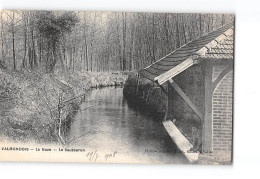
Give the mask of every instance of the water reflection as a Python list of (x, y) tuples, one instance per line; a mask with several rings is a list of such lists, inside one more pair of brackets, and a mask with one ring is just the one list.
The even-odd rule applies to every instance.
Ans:
[(81, 110), (83, 111), (78, 112), (67, 134), (67, 140), (71, 141), (71, 145), (81, 147), (111, 152), (115, 151), (128, 157), (127, 161), (129, 162), (138, 160), (142, 162), (169, 163), (185, 163), (186, 159), (179, 153), (174, 152), (178, 150), (166, 132), (161, 122), (163, 116), (159, 116), (148, 114), (143, 108), (129, 104), (127, 100), (123, 96), (122, 88), (116, 88), (110, 87), (108, 88), (102, 88), (89, 91), (87, 95), (86, 102), (81, 105)]

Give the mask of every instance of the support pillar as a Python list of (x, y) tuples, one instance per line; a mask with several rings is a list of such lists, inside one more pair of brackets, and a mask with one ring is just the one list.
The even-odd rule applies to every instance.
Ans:
[(203, 130), (202, 151), (204, 153), (211, 153), (213, 150), (212, 144), (213, 140), (213, 136), (212, 135), (213, 131), (212, 122), (213, 124), (212, 117), (212, 93), (213, 95), (212, 87), (212, 83), (213, 65), (208, 61), (206, 62), (205, 71), (205, 108), (203, 126)]

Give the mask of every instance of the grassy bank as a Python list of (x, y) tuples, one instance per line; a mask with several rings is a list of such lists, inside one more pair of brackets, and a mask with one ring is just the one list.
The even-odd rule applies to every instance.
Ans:
[(166, 109), (167, 96), (165, 95), (159, 87), (148, 80), (143, 78), (138, 78), (137, 73), (133, 73), (128, 76), (128, 77), (125, 83), (123, 93), (126, 98), (134, 103), (143, 105), (143, 106), (148, 108), (151, 112), (161, 113), (164, 114)]
[[(45, 74), (29, 70), (13, 72), (0, 69), (0, 142), (10, 141), (17, 142), (51, 143), (55, 143), (58, 142), (57, 135), (58, 113), (57, 106), (59, 102), (59, 97), (62, 96), (63, 100), (69, 99), (93, 87), (119, 85), (123, 84), (126, 77), (121, 73), (94, 73), (86, 72), (69, 74), (65, 74), (57, 71), (53, 74)], [(68, 103), (64, 106), (62, 115), (63, 123), (70, 123), (79, 107), (80, 100), (75, 100)]]

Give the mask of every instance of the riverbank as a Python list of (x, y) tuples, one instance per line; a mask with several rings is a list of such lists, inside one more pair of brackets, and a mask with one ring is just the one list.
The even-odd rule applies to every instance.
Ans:
[(123, 93), (126, 98), (130, 101), (134, 103), (139, 104), (147, 108), (148, 108), (149, 111), (158, 113), (165, 114), (167, 103), (167, 97), (163, 91), (156, 85), (149, 80), (148, 80), (144, 78), (138, 78), (138, 77), (137, 73), (133, 72), (128, 77), (125, 83)]
[[(56, 72), (53, 74), (45, 74), (30, 70), (18, 71), (14, 72), (0, 69), (0, 142), (6, 142), (10, 141), (15, 142), (51, 143), (57, 143), (58, 141), (57, 135), (58, 113), (57, 107), (61, 96), (63, 100), (67, 100), (85, 92), (87, 90), (94, 87), (112, 86), (124, 84), (126, 77), (124, 74), (120, 73), (84, 72), (80, 73), (66, 74), (60, 72)], [(80, 100), (75, 100), (66, 104), (63, 108), (62, 112), (63, 123), (69, 123), (72, 119), (79, 107)]]
[[(123, 92), (125, 97), (129, 100), (132, 101), (133, 104), (142, 106), (143, 107), (147, 108), (150, 113), (158, 113), (162, 115), (164, 117), (166, 112), (168, 99), (167, 98), (166, 94), (162, 91), (160, 87), (159, 87), (151, 81), (144, 78), (138, 78), (138, 77), (137, 73), (132, 73), (128, 78), (126, 81)], [(199, 126), (200, 123), (196, 121), (192, 121), (179, 118), (176, 120), (175, 124), (184, 136), (191, 142), (192, 140), (192, 132), (191, 128), (194, 126)], [(167, 119), (168, 120), (173, 120), (175, 116), (169, 115), (168, 114)]]

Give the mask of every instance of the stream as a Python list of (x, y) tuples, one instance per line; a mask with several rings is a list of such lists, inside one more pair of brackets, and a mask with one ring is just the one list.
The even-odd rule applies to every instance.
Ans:
[(129, 103), (123, 96), (123, 87), (105, 87), (107, 88), (93, 89), (87, 92), (85, 102), (81, 104), (80, 108), (68, 130), (66, 137), (67, 141), (70, 141), (70, 146), (90, 149), (106, 153), (117, 153), (118, 158), (114, 162), (127, 163), (187, 163), (186, 159), (178, 150), (176, 146), (162, 125), (162, 115), (151, 114), (141, 107)]

